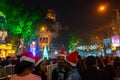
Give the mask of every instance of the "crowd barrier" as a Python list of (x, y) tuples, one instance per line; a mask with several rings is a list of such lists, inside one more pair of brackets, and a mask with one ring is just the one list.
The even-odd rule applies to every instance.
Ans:
[(8, 66), (1, 67), (0, 70), (0, 80), (9, 80), (9, 78), (12, 77), (10, 76), (14, 74), (14, 69), (15, 65), (6, 65)]
[[(9, 80), (10, 77), (12, 77), (10, 76), (14, 74), (14, 71), (15, 65), (9, 65), (5, 66), (3, 69), (3, 66), (0, 70), (0, 80)], [(48, 79), (49, 80), (51, 79), (51, 75), (53, 70), (57, 65), (58, 64), (50, 64), (52, 65), (47, 65)]]

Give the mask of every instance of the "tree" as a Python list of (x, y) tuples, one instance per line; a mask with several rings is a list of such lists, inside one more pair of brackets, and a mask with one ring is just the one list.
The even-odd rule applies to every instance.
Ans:
[(6, 19), (7, 21), (4, 25), (4, 29), (9, 31), (9, 32), (12, 37), (17, 36), (19, 37), (20, 35), (23, 39), (24, 37), (24, 39), (26, 43), (28, 42), (30, 38), (34, 38), (35, 36), (35, 32), (37, 28), (37, 25), (36, 24), (38, 23), (39, 19), (42, 19), (42, 14), (41, 12), (37, 10), (31, 9), (28, 10), (22, 2), (19, 1), (21, 0), (15, 1), (17, 2), (12, 3), (13, 0), (8, 0), (10, 1), (6, 0), (0, 0), (1, 4), (0, 2), (0, 11), (4, 13), (6, 15)]
[(69, 36), (69, 40), (68, 44), (69, 50), (73, 51), (74, 50), (75, 50), (77, 45), (79, 44), (82, 39), (79, 37), (74, 33), (70, 33)]

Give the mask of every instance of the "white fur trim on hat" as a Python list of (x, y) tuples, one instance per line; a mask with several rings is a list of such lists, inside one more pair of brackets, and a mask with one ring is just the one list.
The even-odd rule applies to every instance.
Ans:
[(35, 63), (35, 67), (36, 66), (44, 60), (43, 58), (39, 60)]
[(64, 58), (66, 62), (70, 63), (71, 66), (75, 67), (77, 64), (72, 63), (67, 60), (66, 57)]
[(25, 61), (26, 61), (30, 62), (35, 63), (35, 60), (31, 58), (24, 56), (23, 55), (20, 59), (20, 62)]
[(67, 55), (61, 54), (57, 55), (60, 56), (64, 56), (65, 57)]

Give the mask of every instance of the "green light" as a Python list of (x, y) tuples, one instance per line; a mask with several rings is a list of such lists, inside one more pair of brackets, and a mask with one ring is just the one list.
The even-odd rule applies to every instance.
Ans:
[(23, 37), (21, 38), (24, 38), (26, 44), (27, 43), (29, 42), (31, 38), (35, 38), (35, 37), (37, 30), (38, 25), (36, 24), (38, 24), (38, 20), (41, 21), (42, 19), (42, 15), (40, 11), (36, 11), (27, 9), (24, 4), (19, 3), (19, 6), (15, 4), (17, 4), (17, 1), (13, 3), (10, 3), (11, 0), (10, 1), (6, 0), (0, 0), (0, 16), (4, 16), (6, 19), (6, 23), (2, 24), (2, 27), (0, 27), (1, 30), (6, 30), (10, 33), (8, 34), (12, 36), (10, 37), (15, 37), (15, 36), (19, 37), (19, 35)]
[(48, 51), (46, 46), (44, 46), (43, 54), (43, 58), (49, 59), (48, 55)]
[(5, 18), (7, 17), (0, 11), (0, 16), (3, 16)]
[(76, 34), (72, 33), (70, 35), (69, 43), (68, 48), (69, 46), (70, 51), (74, 51), (76, 49), (76, 45), (78, 44), (78, 42), (82, 41), (80, 39)]

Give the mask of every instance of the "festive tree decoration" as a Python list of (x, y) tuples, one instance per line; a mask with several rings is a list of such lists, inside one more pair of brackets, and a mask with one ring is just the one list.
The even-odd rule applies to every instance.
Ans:
[(48, 55), (48, 51), (47, 46), (44, 46), (43, 54), (43, 58), (49, 59)]
[[(13, 36), (11, 37), (17, 36), (19, 37), (20, 35), (23, 39), (24, 37), (24, 41), (27, 42), (31, 39), (29, 38), (33, 38), (35, 37), (35, 33), (37, 28), (36, 22), (37, 23), (39, 19), (39, 21), (43, 18), (40, 16), (42, 16), (40, 11), (35, 11), (31, 9), (27, 9), (24, 4), (19, 1), (21, 0), (16, 1), (12, 3), (11, 4), (11, 0), (0, 0), (0, 15), (3, 15), (6, 19), (6, 23), (5, 23), (3, 28), (4, 30), (8, 30), (10, 34), (8, 34)], [(4, 12), (4, 16), (3, 14)]]

